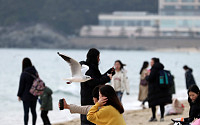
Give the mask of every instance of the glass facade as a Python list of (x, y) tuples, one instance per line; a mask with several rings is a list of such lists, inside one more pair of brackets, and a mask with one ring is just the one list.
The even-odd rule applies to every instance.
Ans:
[(164, 9), (168, 10), (172, 10), (176, 9), (175, 6), (165, 6)]
[(196, 8), (193, 6), (181, 6), (181, 9), (186, 10), (194, 10)]
[(118, 26), (122, 27), (125, 26), (140, 27), (138, 26), (145, 27), (152, 27), (156, 28), (154, 27), (167, 28), (194, 28), (192, 27), (196, 28), (200, 28), (200, 20), (181, 20), (167, 19), (155, 20), (151, 19), (153, 20), (101, 20), (99, 21), (99, 25), (104, 26)]
[(112, 25), (112, 21), (110, 20), (100, 20), (99, 23), (99, 25), (104, 26), (111, 26)]
[(194, 0), (182, 0), (182, 2), (194, 2)]
[(165, 0), (165, 2), (177, 2), (179, 0)]
[(149, 20), (100, 20), (99, 23), (99, 25), (104, 26), (142, 26), (151, 27), (153, 23)]
[(163, 28), (176, 28), (176, 21), (174, 20), (161, 20), (160, 23), (160, 27)]

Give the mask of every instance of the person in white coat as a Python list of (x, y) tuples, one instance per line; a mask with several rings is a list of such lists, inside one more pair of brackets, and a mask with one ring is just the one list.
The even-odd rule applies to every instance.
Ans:
[(111, 84), (115, 91), (117, 95), (117, 96), (121, 102), (121, 100), (123, 95), (123, 93), (125, 90), (127, 95), (129, 95), (130, 91), (129, 90), (129, 83), (127, 75), (127, 71), (124, 68), (124, 66), (127, 66), (120, 61), (121, 60), (116, 60), (114, 65), (115, 67), (115, 75), (112, 77)]

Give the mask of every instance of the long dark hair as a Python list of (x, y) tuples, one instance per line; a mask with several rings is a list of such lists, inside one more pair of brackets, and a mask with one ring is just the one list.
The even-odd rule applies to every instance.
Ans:
[(188, 102), (191, 102), (191, 100), (189, 96), (189, 92), (193, 92), (199, 95), (200, 93), (199, 87), (196, 85), (194, 84), (190, 86), (188, 90)]
[(32, 66), (31, 60), (30, 59), (26, 57), (26, 58), (23, 59), (22, 64), (22, 72), (27, 68)]
[(117, 61), (120, 65), (120, 69), (121, 71), (124, 67), (125, 66), (127, 65), (125, 64), (123, 64), (120, 60), (116, 60), (115, 63), (117, 63)]
[(87, 56), (86, 62), (89, 64), (93, 64), (98, 65), (98, 57), (100, 54), (99, 50), (96, 49), (96, 48), (92, 48), (88, 51)]
[(143, 65), (140, 71), (140, 74), (142, 74), (142, 71), (148, 67), (149, 63), (146, 61), (144, 61)]
[(101, 86), (99, 90), (102, 95), (106, 97), (107, 97), (108, 100), (106, 104), (104, 105), (111, 105), (112, 106), (120, 112), (121, 115), (124, 111), (124, 109), (116, 94), (114, 88), (109, 85), (104, 85), (102, 86)]

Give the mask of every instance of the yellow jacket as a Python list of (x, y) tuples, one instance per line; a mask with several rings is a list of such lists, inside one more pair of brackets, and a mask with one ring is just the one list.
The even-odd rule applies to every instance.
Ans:
[(122, 114), (120, 114), (118, 110), (116, 110), (113, 106), (109, 105), (110, 106), (104, 106), (100, 109), (97, 108), (100, 107), (100, 104), (97, 102), (89, 111), (87, 115), (87, 120), (88, 120), (93, 123), (99, 125), (126, 125), (125, 121)]

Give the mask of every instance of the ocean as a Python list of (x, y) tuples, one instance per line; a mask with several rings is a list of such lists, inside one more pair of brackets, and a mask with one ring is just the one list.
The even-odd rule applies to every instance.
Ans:
[[(64, 97), (69, 104), (75, 104), (80, 105), (80, 83), (76, 83), (68, 84), (62, 79), (70, 77), (70, 67), (62, 58), (57, 55), (57, 51), (63, 53), (79, 61), (86, 60), (86, 55), (88, 50), (75, 50), (53, 49), (0, 49), (0, 103), (0, 119), (1, 125), (13, 125), (11, 124), (19, 125), (23, 125), (23, 107), (22, 102), (17, 101), (17, 93), (19, 84), (19, 80), (22, 69), (22, 61), (24, 57), (29, 57), (39, 73), (39, 74), (42, 79), (53, 91), (53, 111), (49, 111), (49, 117), (51, 122), (54, 123), (66, 121), (79, 117), (79, 114), (70, 114), (68, 110), (60, 111), (58, 108), (58, 100)], [(199, 75), (200, 69), (200, 52), (170, 52), (148, 51), (135, 51), (105, 50), (99, 50), (101, 51), (99, 68), (102, 74), (114, 65), (114, 61), (120, 59), (124, 63), (128, 65), (124, 68), (128, 71), (128, 76), (130, 84), (130, 95), (123, 94), (122, 102), (126, 110), (141, 109), (140, 105), (141, 103), (137, 100), (139, 88), (139, 72), (142, 65), (143, 61), (150, 61), (152, 57), (159, 57), (161, 61), (165, 66), (165, 69), (170, 70), (175, 77), (176, 93), (173, 97), (181, 100), (187, 98), (187, 93), (185, 83), (184, 71), (182, 67), (186, 64), (194, 70), (193, 73), (196, 81), (199, 86), (200, 79)], [(38, 102), (37, 107), (37, 124), (42, 125), (42, 121), (40, 115), (40, 106)], [(29, 125), (32, 121), (31, 113), (29, 115)]]

